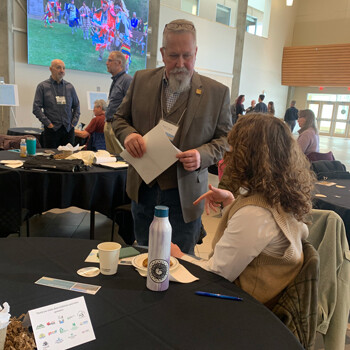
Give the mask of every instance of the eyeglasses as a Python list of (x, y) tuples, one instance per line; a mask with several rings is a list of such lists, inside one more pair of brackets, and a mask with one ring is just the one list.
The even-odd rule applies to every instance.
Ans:
[(178, 29), (186, 29), (191, 31), (195, 31), (195, 28), (193, 24), (187, 23), (168, 23), (170, 24), (166, 24), (165, 29), (175, 30)]

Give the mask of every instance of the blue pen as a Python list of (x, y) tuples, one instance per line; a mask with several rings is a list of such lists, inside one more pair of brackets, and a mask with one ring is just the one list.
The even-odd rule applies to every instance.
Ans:
[(223, 299), (227, 299), (237, 301), (243, 301), (243, 299), (239, 297), (230, 296), (226, 295), (212, 293), (200, 291), (196, 291), (195, 294), (198, 295), (203, 296), (214, 297)]

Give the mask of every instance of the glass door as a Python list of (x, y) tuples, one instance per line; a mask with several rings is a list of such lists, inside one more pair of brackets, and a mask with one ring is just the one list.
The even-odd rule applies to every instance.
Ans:
[(349, 135), (350, 130), (349, 123), (349, 106), (350, 104), (346, 103), (337, 103), (335, 107), (335, 116), (333, 124), (332, 136), (344, 137), (348, 137)]
[(319, 133), (325, 135), (330, 135), (331, 137), (332, 131), (332, 123), (334, 107), (334, 103), (325, 102), (321, 102), (320, 107), (319, 119), (318, 121)]

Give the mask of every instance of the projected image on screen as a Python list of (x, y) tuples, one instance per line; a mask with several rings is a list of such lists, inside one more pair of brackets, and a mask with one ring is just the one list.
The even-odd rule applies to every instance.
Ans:
[(106, 63), (109, 53), (114, 50), (122, 51), (128, 60), (128, 73), (132, 75), (137, 71), (146, 67), (148, 16), (148, 0), (71, 0), (63, 1), (27, 0), (28, 36), (28, 63), (38, 65), (49, 66), (52, 60), (58, 58), (65, 62), (66, 68), (107, 74)]

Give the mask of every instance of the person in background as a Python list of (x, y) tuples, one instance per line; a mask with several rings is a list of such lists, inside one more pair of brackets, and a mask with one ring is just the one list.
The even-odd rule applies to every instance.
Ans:
[(242, 116), (245, 111), (243, 103), (245, 100), (245, 95), (239, 95), (236, 102), (236, 113), (237, 119), (241, 116)]
[(51, 63), (50, 69), (51, 73), (50, 78), (40, 83), (37, 87), (33, 104), (33, 113), (44, 126), (43, 137), (43, 147), (48, 148), (56, 148), (61, 145), (65, 145), (69, 143), (74, 144), (74, 127), (78, 124), (80, 113), (80, 106), (78, 97), (72, 84), (64, 80), (65, 70), (65, 65), (63, 61), (59, 59), (54, 59)]
[(139, 20), (138, 19), (136, 16), (136, 12), (133, 12), (132, 19), (131, 17), (130, 22), (132, 29), (136, 30), (137, 29)]
[(129, 87), (132, 80), (132, 77), (125, 72), (126, 66), (126, 59), (123, 53), (119, 51), (112, 51), (109, 55), (106, 64), (107, 70), (112, 76), (112, 82), (109, 93), (106, 114), (106, 122), (104, 128), (106, 146), (106, 150), (112, 154), (119, 154), (122, 152), (123, 148), (117, 139), (114, 133), (112, 126), (113, 116), (116, 112), (124, 97)]
[(237, 99), (230, 105), (230, 109), (231, 115), (232, 125), (234, 125), (235, 124), (237, 120), (236, 107)]
[(164, 29), (161, 53), (165, 67), (137, 71), (126, 95), (115, 116), (113, 127), (117, 137), (131, 155), (136, 158), (141, 158), (147, 150), (143, 136), (157, 125), (160, 121), (169, 127), (169, 140), (183, 152), (177, 154), (178, 161), (167, 169), (148, 185), (142, 179), (133, 167), (129, 165), (127, 179), (127, 192), (132, 202), (132, 210), (136, 241), (141, 245), (148, 245), (149, 227), (153, 219), (155, 206), (161, 204), (169, 207), (169, 219), (172, 226), (172, 240), (188, 253), (194, 253), (194, 248), (199, 240), (201, 228), (201, 220), (204, 204), (195, 207), (191, 204), (207, 187), (209, 166), (219, 161), (227, 147), (226, 137), (231, 127), (229, 88), (207, 77), (198, 74), (194, 69), (197, 51), (195, 27), (192, 22), (180, 18), (167, 24)]
[(84, 0), (83, 3), (79, 10), (81, 22), (83, 32), (83, 36), (84, 40), (86, 40), (90, 39), (90, 28), (91, 24), (90, 13), (90, 9), (86, 4)]
[(251, 106), (246, 109), (246, 114), (253, 112), (256, 105), (256, 100), (252, 100), (251, 102)]
[(226, 171), (229, 175), (227, 186), (228, 190), (219, 189), (209, 185), (209, 191), (194, 201), (195, 205), (205, 200), (205, 207), (208, 215), (211, 208), (215, 210), (222, 204), (225, 208), (213, 242), (213, 250), (209, 260), (203, 260), (186, 255), (173, 243), (171, 249), (171, 255), (192, 262), (233, 282), (271, 309), (283, 290), (296, 278), (303, 264), (302, 240), (307, 238), (309, 232), (305, 223), (312, 208), (311, 198), (314, 181), (314, 176), (307, 161), (285, 123), (272, 115), (251, 113), (240, 119), (228, 135), (230, 150), (225, 155)]
[(300, 129), (298, 130), (299, 136), (297, 141), (301, 148), (302, 152), (306, 155), (313, 152), (319, 152), (319, 140), (318, 129), (317, 131), (315, 116), (313, 110), (308, 109), (298, 111), (298, 122)]
[(94, 101), (94, 107), (93, 112), (95, 117), (91, 120), (87, 127), (83, 130), (81, 130), (75, 129), (75, 135), (79, 137), (84, 139), (88, 137), (90, 137), (91, 134), (95, 132), (100, 133), (104, 133), (105, 115), (105, 113), (107, 106), (106, 102), (102, 99), (101, 99)]
[(274, 101), (273, 103), (273, 101), (269, 101), (267, 107), (267, 112), (270, 114), (275, 115)]
[(263, 102), (265, 98), (265, 95), (261, 94), (260, 96), (259, 94), (258, 105), (257, 103), (254, 109), (254, 112), (257, 113), (267, 113), (267, 107), (265, 103)]
[(296, 101), (294, 100), (292, 100), (290, 104), (290, 107), (286, 110), (284, 118), (284, 121), (290, 126), (291, 130), (292, 133), (298, 119), (298, 109), (294, 106), (296, 105)]

